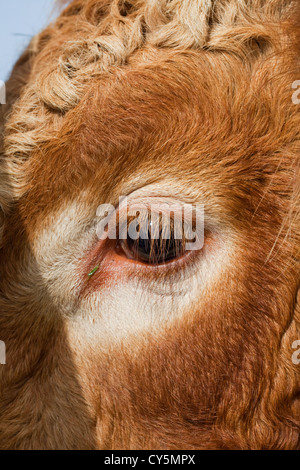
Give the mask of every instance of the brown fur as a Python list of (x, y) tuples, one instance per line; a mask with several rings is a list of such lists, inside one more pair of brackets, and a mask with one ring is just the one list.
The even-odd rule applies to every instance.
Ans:
[[(299, 107), (292, 103), (292, 83), (300, 77), (298, 58), (300, 43), (297, 21), (300, 11), (297, 1), (175, 0), (132, 1), (98, 0), (74, 0), (51, 26), (34, 39), (17, 64), (8, 83), (8, 105), (1, 107), (3, 134), (0, 168), (0, 204), (3, 209), (0, 274), (0, 339), (6, 342), (8, 363), (0, 368), (0, 449), (300, 449), (300, 366), (293, 365), (291, 344), (300, 338), (299, 281), (300, 243), (299, 176), (300, 120)], [(74, 202), (79, 194), (88, 224), (102, 202), (116, 203), (119, 196), (154, 182), (162, 185), (167, 181), (194, 200), (198, 198), (221, 231), (233, 234), (234, 250), (229, 268), (179, 318), (160, 329), (130, 336), (105, 348), (91, 345), (86, 334), (75, 326), (76, 289), (81, 287), (83, 272), (74, 277), (74, 283), (61, 299), (54, 282), (64, 283), (63, 267), (53, 258), (54, 284), (45, 281), (44, 271), (45, 260), (39, 251), (38, 236), (45, 230), (50, 230), (60, 208)], [(137, 283), (154, 282), (155, 273), (133, 272)], [(82, 256), (75, 234), (69, 249), (63, 242), (62, 249), (76, 256)], [(61, 222), (58, 231), (64, 236), (68, 228)]]

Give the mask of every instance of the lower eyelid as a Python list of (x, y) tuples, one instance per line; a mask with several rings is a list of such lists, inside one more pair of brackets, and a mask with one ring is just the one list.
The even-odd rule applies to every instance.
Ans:
[[(186, 276), (187, 272), (190, 272), (189, 276), (194, 275), (197, 271), (198, 260), (201, 259), (202, 253), (191, 251), (181, 257), (163, 264), (153, 265), (137, 261), (133, 259), (129, 259), (120, 253), (117, 244), (109, 240), (101, 241), (101, 245), (107, 245), (106, 247), (102, 246), (96, 248), (90, 255), (90, 261), (86, 260), (81, 267), (81, 271), (80, 276), (82, 280), (79, 290), (79, 297), (81, 298), (104, 288), (124, 282), (124, 279), (144, 282), (147, 278), (155, 281), (163, 277), (165, 281), (170, 278), (170, 282), (174, 282), (178, 275), (178, 281), (182, 280), (182, 275)], [(100, 266), (91, 278), (87, 276), (96, 266)], [(96, 253), (103, 249), (105, 253), (100, 256)], [(193, 268), (191, 272), (189, 268)]]
[(179, 256), (164, 262), (160, 263), (153, 264), (143, 260), (137, 259), (131, 254), (127, 257), (125, 252), (129, 253), (129, 249), (125, 247), (125, 250), (121, 243), (116, 247), (117, 253), (120, 258), (124, 258), (124, 262), (130, 261), (138, 266), (143, 267), (143, 269), (158, 269), (162, 270), (171, 268), (171, 266), (177, 264), (177, 265), (181, 264), (181, 270), (185, 262), (184, 257), (187, 261), (193, 257), (195, 257), (196, 253), (192, 251), (187, 251)]
[[(159, 275), (172, 276), (172, 274), (182, 271), (196, 260), (203, 256), (203, 249), (200, 253), (193, 251), (187, 251), (174, 258), (158, 264), (153, 264), (137, 259), (127, 250), (122, 246), (123, 240), (114, 240), (108, 239), (99, 241), (88, 257), (89, 261), (84, 262), (82, 267), (84, 272), (82, 276), (83, 282), (83, 286), (87, 284), (88, 274), (92, 272), (96, 265), (100, 267), (91, 277), (88, 281), (90, 287), (96, 286), (100, 287), (101, 285), (124, 279), (124, 276), (131, 276), (144, 278), (148, 275), (152, 276)], [(121, 210), (117, 210), (118, 215)], [(119, 222), (119, 215), (117, 218)]]

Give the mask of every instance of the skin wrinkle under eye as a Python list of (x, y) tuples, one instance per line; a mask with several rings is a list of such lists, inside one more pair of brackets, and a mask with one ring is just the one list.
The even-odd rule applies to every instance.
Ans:
[[(191, 254), (196, 258), (188, 261), (177, 273), (148, 276), (146, 274), (147, 270), (137, 269), (134, 262), (127, 260), (117, 274), (110, 264), (111, 274), (116, 276), (116, 282), (111, 282), (112, 278), (106, 283), (101, 281), (101, 266), (95, 275), (93, 289), (82, 296), (78, 309), (72, 320), (72, 331), (76, 330), (77, 337), (80, 329), (82, 335), (88, 334), (91, 342), (89, 346), (105, 348), (120, 339), (129, 340), (135, 334), (143, 332), (159, 333), (167, 325), (191, 312), (193, 304), (201, 301), (213, 286), (217, 289), (218, 283), (222, 283), (222, 277), (230, 268), (234, 255), (228, 241), (216, 250), (202, 257)], [(130, 268), (133, 264), (135, 267), (129, 275)], [(153, 271), (160, 271), (160, 266)]]
[[(81, 292), (82, 306), (85, 312), (92, 308), (98, 310), (100, 314), (99, 322), (106, 308), (102, 305), (102, 299), (111, 298), (112, 317), (118, 316), (120, 321), (124, 321), (123, 314), (135, 332), (137, 326), (130, 323), (135, 320), (131, 313), (130, 321), (120, 303), (123, 293), (131, 291), (131, 296), (139, 303), (138, 299), (146, 298), (149, 311), (145, 316), (155, 322), (155, 310), (158, 326), (162, 320), (159, 310), (169, 312), (170, 318), (182, 315), (185, 309), (203, 294), (212, 282), (216, 282), (219, 277), (228, 269), (228, 264), (234, 257), (229, 254), (231, 250), (229, 241), (224, 242), (210, 239), (201, 252), (192, 252), (180, 259), (166, 265), (156, 266), (143, 265), (132, 260), (119, 257), (112, 249), (113, 241), (100, 241), (91, 255), (92, 261), (87, 257), (86, 264), (91, 267), (95, 262), (99, 262), (99, 251), (103, 263), (89, 282), (85, 281)], [(161, 305), (156, 308), (156, 301), (159, 297), (163, 301), (171, 304), (163, 309)], [(142, 322), (141, 328), (147, 328), (147, 318), (145, 318), (145, 322)], [(103, 326), (107, 323), (105, 312), (103, 318)], [(131, 334), (127, 327), (123, 333)], [(81, 272), (85, 271), (86, 267), (81, 267)], [(116, 301), (119, 306), (112, 307)], [(91, 306), (99, 305), (98, 309)], [(90, 306), (84, 309), (85, 304)], [(114, 325), (109, 320), (108, 324)], [(108, 246), (103, 248), (106, 242)], [(135, 311), (139, 311), (138, 305)]]
[[(109, 282), (116, 282), (122, 278), (124, 270), (127, 276), (146, 277), (156, 276), (158, 277), (170, 275), (175, 272), (184, 269), (185, 264), (196, 258), (196, 253), (191, 252), (182, 254), (182, 259), (175, 258), (167, 263), (163, 263), (156, 265), (147, 264), (127, 257), (124, 248), (120, 248), (122, 244), (110, 239), (110, 235), (114, 237), (120, 232), (120, 224), (124, 224), (123, 217), (141, 212), (141, 207), (148, 213), (149, 209), (155, 213), (160, 213), (170, 216), (178, 217), (182, 220), (184, 207), (182, 202), (171, 198), (161, 197), (152, 195), (147, 197), (142, 191), (138, 191), (131, 194), (125, 203), (122, 197), (119, 207), (111, 214), (107, 218), (107, 224), (113, 223), (112, 229), (108, 228), (107, 235), (107, 239), (101, 239), (89, 256), (81, 271), (93, 272), (94, 266), (100, 266), (92, 276), (83, 280), (82, 285), (81, 295), (85, 295), (94, 289), (98, 289)], [(207, 236), (207, 245), (211, 244), (212, 240), (212, 236)], [(202, 251), (202, 241), (196, 251)], [(127, 233), (129, 224), (127, 220), (125, 232)], [(116, 232), (115, 224), (119, 225), (119, 229)], [(200, 224), (204, 224), (204, 220), (200, 219)], [(105, 213), (107, 212), (105, 204)]]
[[(219, 228), (214, 237), (210, 236), (205, 241), (205, 246), (201, 252), (191, 252), (182, 258), (166, 265), (150, 267), (125, 258), (114, 252), (115, 240), (98, 240), (95, 234), (97, 222), (97, 217), (92, 224), (92, 210), (90, 210), (91, 217), (87, 219), (85, 205), (81, 203), (80, 198), (72, 204), (68, 205), (61, 213), (51, 217), (52, 224), (35, 239), (34, 250), (43, 261), (40, 271), (44, 272), (46, 282), (52, 286), (61, 309), (71, 318), (85, 316), (87, 311), (91, 309), (91, 314), (101, 318), (105, 308), (100, 306), (102, 300), (106, 295), (119, 298), (123, 288), (127, 293), (130, 289), (133, 296), (152, 296), (155, 305), (154, 298), (168, 298), (173, 296), (172, 305), (172, 311), (180, 312), (182, 303), (188, 308), (189, 303), (196, 299), (200, 292), (204, 293), (205, 289), (228, 268), (234, 258), (233, 249), (230, 233), (224, 230), (222, 237)], [(144, 188), (128, 196), (128, 200), (133, 196), (137, 205), (140, 195), (146, 200), (146, 193), (154, 195), (154, 188)], [(56, 259), (56, 266), (62, 265), (61, 255), (64, 259), (64, 273), (63, 282), (56, 280), (56, 270), (52, 259)], [(65, 262), (65, 247), (70, 247), (70, 263)], [(64, 232), (64, 236), (60, 235), (61, 223), (68, 227), (68, 232)], [(99, 264), (99, 268), (89, 280), (87, 275)], [(123, 307), (119, 306), (113, 309), (119, 309), (121, 313)], [(67, 298), (70, 305), (64, 305)], [(91, 304), (92, 299), (96, 299), (95, 304)], [(161, 315), (157, 314), (158, 324)], [(88, 232), (85, 231), (85, 226), (89, 227)], [(151, 305), (152, 299), (147, 301)], [(91, 305), (87, 309), (84, 305)], [(208, 224), (213, 225), (210, 219)], [(73, 256), (76, 249), (77, 255)], [(138, 288), (138, 294), (134, 293)], [(154, 318), (152, 312), (150, 316)]]

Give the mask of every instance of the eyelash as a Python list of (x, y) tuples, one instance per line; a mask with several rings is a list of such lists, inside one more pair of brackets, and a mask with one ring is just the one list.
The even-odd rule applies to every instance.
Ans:
[[(184, 221), (175, 217), (170, 217), (170, 223), (166, 224), (166, 219), (164, 214), (158, 213), (154, 218), (152, 213), (146, 212), (138, 215), (139, 219), (139, 223), (137, 225), (137, 218), (128, 218), (126, 229), (127, 239), (118, 241), (118, 250), (124, 254), (128, 258), (138, 262), (154, 266), (170, 263), (183, 257), (187, 253), (185, 246), (188, 239), (185, 233), (185, 226)], [(132, 222), (134, 222), (135, 231), (134, 235), (141, 234), (137, 239), (131, 238), (128, 234)], [(182, 233), (182, 238), (177, 237)], [(120, 226), (117, 233), (120, 234)]]

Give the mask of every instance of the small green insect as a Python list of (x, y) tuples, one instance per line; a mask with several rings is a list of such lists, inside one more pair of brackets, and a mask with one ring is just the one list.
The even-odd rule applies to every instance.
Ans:
[(99, 265), (97, 265), (88, 275), (88, 280), (90, 280), (93, 276), (99, 269)]

